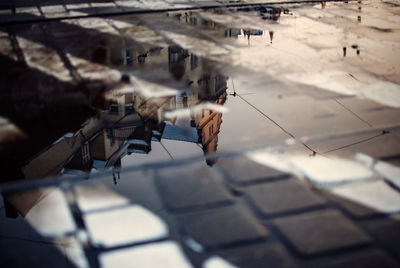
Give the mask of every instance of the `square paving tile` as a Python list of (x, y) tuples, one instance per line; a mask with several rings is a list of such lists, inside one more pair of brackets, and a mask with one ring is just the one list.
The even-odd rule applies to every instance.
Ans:
[(99, 255), (100, 266), (105, 268), (112, 267), (158, 267), (175, 268), (179, 267), (186, 268), (192, 266), (177, 243), (168, 241), (167, 242), (153, 243), (147, 245), (112, 251)]
[(361, 183), (357, 183), (333, 188), (331, 190), (332, 193), (343, 198), (345, 198), (382, 213), (393, 213), (400, 212), (400, 193), (391, 187), (382, 180), (374, 181)]
[(168, 234), (168, 227), (159, 217), (142, 207), (137, 205), (133, 205), (124, 208), (114, 209), (104, 212), (90, 213), (83, 216), (91, 239), (94, 244), (103, 246), (110, 247), (133, 243), (137, 243), (165, 238)]
[(366, 228), (368, 229), (372, 236), (374, 238), (385, 248), (391, 252), (396, 256), (400, 256), (400, 218), (393, 218), (389, 217), (389, 218), (380, 219), (368, 221), (366, 224)]
[(199, 164), (195, 164), (193, 165), (187, 165), (174, 168), (163, 169), (159, 173), (156, 181), (162, 196), (167, 206), (172, 210), (178, 210), (219, 205), (230, 204), (233, 202), (233, 198), (227, 190), (223, 183), (223, 179), (210, 169)]
[(370, 238), (360, 229), (340, 213), (334, 210), (323, 210), (310, 213), (296, 215), (275, 220), (274, 222), (278, 228), (300, 254), (308, 255), (312, 255), (328, 251), (364, 244), (370, 242)]
[(292, 258), (287, 252), (282, 245), (274, 243), (266, 243), (258, 245), (253, 245), (246, 247), (241, 247), (237, 249), (223, 251), (217, 254), (219, 255), (234, 265), (238, 267), (254, 268), (265, 267), (278, 267), (283, 268), (288, 267), (298, 267), (298, 265), (294, 262)]
[(272, 178), (283, 177), (288, 176), (288, 175), (279, 171), (257, 163), (245, 157), (236, 157), (234, 158), (222, 158), (217, 160), (216, 167), (220, 168), (227, 174), (229, 179), (236, 183), (241, 184), (246, 184), (263, 180), (267, 180)]
[(246, 194), (263, 215), (270, 215), (287, 212), (292, 212), (301, 209), (323, 205), (326, 201), (304, 186), (301, 182), (296, 179), (288, 179), (274, 182), (259, 184), (247, 187), (245, 189)]
[(87, 212), (92, 210), (105, 209), (116, 206), (128, 205), (130, 200), (116, 193), (104, 185), (100, 184), (89, 183), (87, 184), (80, 185), (75, 188), (77, 200), (78, 205), (81, 210)]
[(220, 247), (226, 247), (241, 243), (264, 240), (268, 235), (268, 231), (250, 212), (239, 205), (232, 205), (232, 206), (192, 213), (178, 216), (179, 223), (184, 234), (198, 243), (206, 249), (210, 249)]
[(352, 268), (356, 267), (365, 268), (379, 268), (383, 267), (388, 268), (392, 268), (399, 267), (399, 265), (396, 261), (383, 251), (375, 249), (370, 250), (365, 250), (360, 252), (354, 253), (348, 253), (343, 256), (339, 255), (332, 256), (316, 261), (312, 261), (304, 267), (313, 268), (325, 267), (330, 268)]

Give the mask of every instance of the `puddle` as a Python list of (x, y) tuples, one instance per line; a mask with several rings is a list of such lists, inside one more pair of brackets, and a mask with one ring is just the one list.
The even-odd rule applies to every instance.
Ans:
[[(396, 127), (399, 122), (394, 119), (399, 111), (384, 105), (397, 107), (398, 84), (393, 78), (399, 66), (372, 55), (377, 41), (364, 34), (385, 35), (387, 42), (380, 47), (390, 46), (395, 30), (383, 31), (371, 27), (378, 15), (371, 13), (371, 2), (246, 7), (126, 16), (74, 19), (27, 25), (10, 26), (2, 28), (2, 51), (0, 57), (3, 66), (9, 66), (3, 73), (3, 90), (1, 94), (2, 137), (1, 158), (4, 168), (3, 181), (71, 175), (86, 175), (93, 171), (112, 170), (117, 174), (123, 167), (221, 152), (238, 151), (285, 143), (286, 139), (292, 139), (305, 148), (307, 155), (320, 152), (309, 145), (307, 140), (336, 136), (343, 142), (336, 147), (348, 145), (343, 136), (362, 133), (363, 138), (368, 132), (380, 133), (381, 128)], [(351, 99), (368, 99), (380, 103), (383, 110), (393, 115), (388, 123), (370, 122), (374, 117), (356, 106), (345, 106), (338, 98), (344, 97)], [(380, 60), (380, 73), (387, 81), (383, 82), (371, 73), (375, 68), (375, 60)], [(391, 141), (396, 144), (390, 155), (399, 147), (397, 136), (388, 131)], [(385, 85), (386, 90), (383, 95), (377, 91)], [(386, 28), (393, 26), (389, 21), (381, 25)], [(361, 27), (362, 34), (357, 34), (356, 27)], [(343, 17), (338, 16), (338, 10), (343, 10)], [(205, 165), (214, 163), (204, 160)], [(334, 147), (327, 151), (337, 151)]]

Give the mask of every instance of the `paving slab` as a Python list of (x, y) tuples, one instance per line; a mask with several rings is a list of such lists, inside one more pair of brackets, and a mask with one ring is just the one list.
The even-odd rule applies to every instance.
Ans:
[(177, 267), (193, 267), (186, 257), (177, 243), (170, 241), (165, 241), (167, 242), (155, 243), (142, 246), (107, 252), (100, 255), (99, 260), (101, 267), (125, 267), (129, 266), (138, 267), (168, 267), (172, 268)]
[(363, 252), (358, 252), (347, 254), (344, 256), (336, 256), (329, 259), (325, 259), (321, 261), (307, 263), (306, 267), (341, 267), (367, 267), (371, 268), (386, 267), (398, 267), (399, 264), (389, 255), (382, 251), (377, 249), (367, 250)]
[(301, 214), (274, 220), (274, 223), (286, 238), (292, 244), (296, 251), (303, 255), (308, 256), (355, 246), (368, 244), (371, 240), (365, 233), (339, 212), (335, 210), (322, 210), (309, 213)]
[(235, 183), (244, 185), (258, 182), (284, 178), (287, 178), (289, 175), (283, 173), (277, 170), (261, 165), (257, 163), (252, 160), (245, 157), (237, 157), (235, 158), (222, 158), (217, 160), (215, 167), (220, 168), (227, 175), (227, 179)]
[(126, 207), (102, 212), (90, 213), (84, 215), (84, 220), (88, 230), (91, 241), (98, 246), (110, 247), (147, 242), (166, 238), (168, 234), (168, 228), (164, 222), (159, 217), (143, 207), (136, 205), (132, 205)]
[(382, 213), (372, 208), (364, 206), (364, 205), (351, 200), (346, 198), (343, 198), (334, 194), (328, 192), (324, 192), (323, 195), (325, 197), (336, 206), (342, 210), (344, 210), (346, 214), (353, 218), (360, 219), (373, 217), (382, 214)]
[(274, 267), (299, 267), (293, 259), (283, 246), (275, 243), (267, 243), (230, 250), (221, 251), (220, 253), (216, 253), (234, 265), (238, 267), (245, 267), (254, 268), (263, 266)]
[(176, 211), (188, 209), (204, 208), (225, 205), (229, 205), (233, 203), (233, 198), (223, 183), (223, 179), (216, 173), (212, 170), (201, 165), (197, 164), (181, 167), (178, 169), (175, 168), (171, 169), (160, 170), (157, 174), (156, 182), (162, 197), (167, 205), (172, 211)]
[(104, 185), (100, 184), (94, 184), (90, 183), (92, 184), (79, 186), (75, 188), (76, 196), (76, 201), (80, 210), (83, 212), (89, 212), (93, 210), (106, 210), (115, 207), (127, 205), (130, 203), (128, 199), (116, 193), (108, 188)]
[(397, 257), (400, 256), (400, 247), (399, 243), (400, 233), (400, 224), (398, 219), (394, 218), (387, 218), (385, 219), (379, 219), (368, 221), (365, 226), (374, 239), (376, 239), (378, 242), (380, 244), (395, 256)]
[(399, 192), (394, 189), (387, 184), (383, 181), (374, 181), (370, 182), (366, 182), (358, 184), (358, 183), (345, 186), (340, 186), (336, 188), (331, 189), (332, 193), (346, 199), (348, 199), (380, 212), (385, 213), (398, 213), (400, 210), (400, 197)]
[[(186, 237), (193, 240), (206, 250), (222, 247), (229, 247), (237, 244), (261, 241), (265, 240), (268, 236), (268, 231), (249, 211), (238, 205), (232, 205), (226, 207), (208, 210), (200, 212), (184, 214), (177, 217), (179, 222), (180, 228)], [(189, 239), (189, 247), (191, 243)]]
[[(323, 206), (326, 202), (323, 198), (314, 193), (301, 182), (297, 179), (290, 179), (273, 182), (264, 183), (246, 187), (245, 192), (258, 211), (264, 216), (272, 216), (278, 214), (295, 212), (301, 210), (319, 207)], [(282, 198), (286, 193), (290, 193), (290, 198)]]

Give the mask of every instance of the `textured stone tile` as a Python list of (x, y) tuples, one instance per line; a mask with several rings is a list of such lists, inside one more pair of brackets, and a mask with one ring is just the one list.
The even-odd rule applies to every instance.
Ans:
[(400, 220), (397, 218), (387, 218), (385, 219), (379, 219), (370, 221), (366, 223), (366, 227), (371, 234), (373, 238), (375, 238), (378, 242), (380, 244), (389, 251), (396, 256), (400, 256)]
[[(141, 205), (153, 211), (158, 211), (166, 208), (163, 203), (160, 199), (160, 195), (157, 188), (154, 183), (153, 177), (154, 171), (152, 170), (128, 171), (123, 169), (119, 175), (120, 177), (116, 185), (107, 175), (101, 181), (120, 195), (130, 200), (130, 202), (136, 204)], [(129, 156), (122, 160), (122, 166), (129, 165), (128, 160)], [(132, 157), (132, 162), (137, 161), (137, 158)]]
[(374, 177), (375, 173), (358, 161), (352, 159), (335, 157), (329, 158), (317, 155), (313, 157), (298, 153), (274, 151), (270, 150), (263, 151), (260, 151), (249, 154), (251, 158), (260, 163), (267, 165), (289, 172), (298, 176), (305, 177), (313, 183), (323, 187), (355, 181), (363, 180)]
[(227, 174), (229, 179), (236, 183), (245, 184), (270, 178), (274, 178), (287, 175), (279, 171), (257, 163), (247, 158), (243, 157), (237, 157), (235, 158), (222, 158), (217, 160), (216, 167), (220, 168)]
[(205, 260), (202, 265), (202, 268), (235, 268), (238, 266), (235, 266), (228, 262), (222, 258), (217, 256), (212, 256)]
[(239, 243), (263, 240), (268, 236), (268, 232), (266, 229), (249, 211), (238, 205), (231, 206), (194, 213), (186, 213), (188, 214), (178, 216), (179, 223), (184, 234), (202, 246), (207, 249), (230, 246)]
[(270, 215), (279, 213), (292, 212), (301, 209), (323, 205), (326, 201), (315, 194), (298, 180), (296, 179), (289, 179), (275, 182), (265, 183), (246, 187), (245, 192), (246, 194), (263, 215)]
[(353, 217), (358, 218), (364, 218), (373, 216), (378, 214), (381, 213), (371, 208), (365, 206), (356, 202), (350, 200), (330, 193), (325, 191), (324, 196), (325, 197), (336, 205), (343, 209)]
[(400, 193), (388, 185), (384, 181), (376, 181), (353, 184), (332, 188), (331, 192), (336, 195), (350, 200), (360, 204), (366, 206), (379, 212), (386, 213), (395, 213), (400, 211)]
[(333, 250), (364, 244), (369, 242), (370, 238), (360, 229), (340, 213), (334, 210), (323, 210), (310, 213), (287, 217), (275, 220), (274, 222), (279, 229), (299, 253), (306, 255), (311, 255)]
[(116, 193), (104, 185), (100, 184), (95, 184), (91, 183), (86, 185), (80, 185), (75, 188), (76, 196), (76, 201), (80, 209), (85, 212), (93, 210), (103, 209), (107, 209), (116, 206), (126, 205), (129, 204), (129, 200), (126, 198)]
[(290, 156), (290, 162), (303, 171), (306, 176), (314, 183), (318, 184), (322, 186), (335, 184), (350, 181), (361, 180), (373, 177), (374, 173), (370, 170), (361, 164), (354, 160), (342, 158), (309, 157), (303, 156)]
[[(89, 265), (85, 254), (81, 245), (75, 237), (64, 237), (59, 239), (55, 240), (55, 245), (59, 250), (59, 251), (64, 253), (69, 262), (74, 265), (74, 267), (84, 268), (89, 267)], [(68, 267), (72, 267), (72, 265), (71, 266)]]
[(369, 268), (377, 268), (386, 267), (391, 268), (398, 267), (399, 264), (384, 252), (380, 250), (368, 250), (360, 252), (353, 254), (347, 254), (344, 256), (331, 256), (322, 260), (313, 262), (307, 263), (306, 267), (313, 268), (323, 267), (336, 268), (352, 268), (356, 267)]
[(46, 41), (43, 34), (35, 33), (37, 36), (30, 37), (36, 41), (29, 40), (22, 37), (17, 38), (20, 46), (24, 54), (26, 60), (29, 66), (40, 71), (50, 75), (62, 81), (71, 81), (72, 79), (68, 70), (61, 59), (59, 54), (55, 50), (48, 46), (46, 46)]
[(222, 182), (222, 179), (215, 173), (207, 167), (205, 167), (199, 164), (181, 166), (178, 168), (170, 168), (161, 170), (156, 180), (158, 186), (161, 194), (167, 206), (173, 210), (186, 209), (207, 206), (211, 206), (225, 204), (231, 204), (233, 200), (230, 194), (226, 189)]
[[(71, 213), (67, 202), (61, 190), (56, 188), (48, 190), (50, 191), (48, 192), (38, 200), (35, 200), (32, 207), (25, 216), (25, 218), (41, 235), (46, 236), (58, 236), (75, 231), (76, 230), (76, 226)], [(25, 197), (22, 192), (22, 195), (20, 196), (21, 200)], [(29, 199), (25, 199), (25, 201), (31, 200)]]
[(164, 267), (173, 268), (180, 267), (184, 268), (192, 266), (177, 243), (168, 241), (167, 242), (153, 243), (143, 246), (133, 247), (100, 254), (99, 259), (100, 265), (105, 268), (112, 267)]
[(384, 177), (399, 189), (400, 189), (400, 168), (390, 164), (386, 163), (382, 161), (380, 161), (374, 166), (374, 170), (378, 173)]
[(296, 263), (292, 258), (286, 251), (282, 245), (275, 243), (265, 243), (267, 244), (252, 245), (245, 247), (241, 247), (237, 249), (223, 251), (219, 255), (231, 263), (239, 267), (253, 268), (264, 267), (280, 267), (284, 268), (299, 267)]
[(63, 5), (52, 5), (48, 6), (42, 6), (41, 9), (44, 14), (46, 18), (57, 18), (65, 16), (69, 15), (68, 14)]
[(110, 210), (106, 212), (92, 213), (84, 215), (84, 219), (91, 239), (95, 245), (110, 247), (132, 243), (136, 243), (158, 239), (165, 238), (168, 234), (168, 228), (162, 220), (151, 212), (140, 206), (134, 205), (128, 207)]

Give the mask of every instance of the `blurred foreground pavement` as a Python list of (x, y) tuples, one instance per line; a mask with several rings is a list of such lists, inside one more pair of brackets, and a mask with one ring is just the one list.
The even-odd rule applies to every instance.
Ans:
[(5, 267), (376, 267), (400, 267), (400, 5), (395, 1), (316, 2), (312, 1), (110, 1), (27, 1), (7, 0), (0, 3), (0, 159), (2, 171), (0, 183), (0, 263)]

